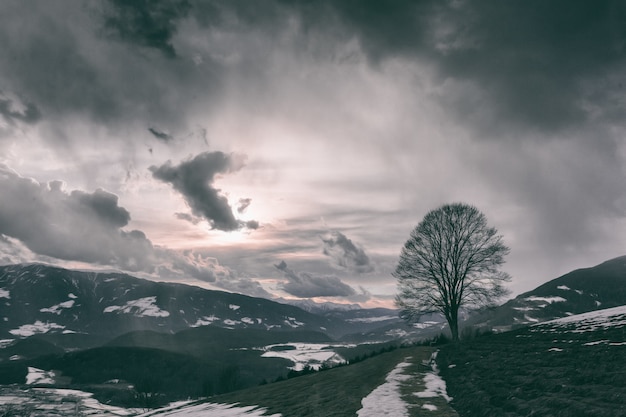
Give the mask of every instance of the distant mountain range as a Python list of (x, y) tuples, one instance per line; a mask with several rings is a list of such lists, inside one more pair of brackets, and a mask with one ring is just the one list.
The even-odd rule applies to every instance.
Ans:
[(528, 292), (524, 293), (496, 308), (472, 317), (466, 323), (492, 328), (496, 330), (506, 330), (514, 328), (596, 310), (626, 305), (626, 255), (602, 263), (594, 267), (578, 269), (550, 281)]
[(308, 312), (298, 307), (263, 299), (180, 284), (148, 281), (120, 273), (102, 273), (75, 271), (38, 264), (0, 266), (0, 339), (21, 338), (37, 335), (65, 335), (65, 340), (87, 340), (89, 336), (96, 341), (109, 340), (128, 332), (149, 330), (165, 333), (173, 333), (194, 327), (211, 326), (233, 329), (257, 329), (269, 331), (284, 331), (301, 330), (322, 332), (334, 338), (370, 330), (393, 322), (401, 324), (394, 310), (379, 309), (368, 311), (353, 306), (340, 310), (341, 318), (333, 314), (335, 305), (317, 306), (308, 303)]
[(116, 396), (124, 396), (116, 402), (137, 404), (138, 396), (159, 392), (161, 400), (213, 394), (262, 383), (286, 376), (290, 368), (318, 367), (328, 363), (343, 363), (346, 359), (338, 352), (356, 346), (346, 340), (388, 341), (411, 329), (398, 318), (394, 309), (362, 309), (357, 306), (303, 303), (307, 311), (299, 307), (269, 300), (180, 284), (148, 281), (124, 274), (76, 271), (39, 264), (0, 265), (0, 384), (27, 384), (34, 368), (44, 376), (37, 384), (79, 388)]

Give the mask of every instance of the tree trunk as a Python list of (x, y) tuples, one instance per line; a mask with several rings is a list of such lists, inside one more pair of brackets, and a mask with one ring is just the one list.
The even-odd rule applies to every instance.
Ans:
[(452, 340), (454, 343), (459, 342), (459, 338), (458, 319), (458, 315), (452, 314), (451, 314), (447, 321), (448, 321), (449, 327), (451, 332)]

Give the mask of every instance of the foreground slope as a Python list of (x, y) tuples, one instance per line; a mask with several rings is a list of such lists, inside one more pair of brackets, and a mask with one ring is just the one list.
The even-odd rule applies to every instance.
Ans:
[(574, 416), (613, 417), (626, 416), (626, 343), (626, 305), (563, 318), (504, 333), (479, 337), (465, 342), (462, 346), (447, 345), (443, 348), (439, 363), (450, 394), (454, 399), (452, 404), (461, 416)]
[(427, 415), (434, 417), (453, 417), (458, 415), (446, 404), (445, 393), (437, 392), (430, 386), (428, 375), (433, 375), (429, 360), (434, 350), (429, 347), (414, 347), (394, 350), (357, 363), (250, 389), (213, 397), (207, 400), (149, 412), (144, 416), (165, 417), (182, 417), (196, 415), (235, 416), (254, 415), (259, 409), (268, 414), (292, 417), (334, 416), (339, 417), (392, 415), (396, 417)]

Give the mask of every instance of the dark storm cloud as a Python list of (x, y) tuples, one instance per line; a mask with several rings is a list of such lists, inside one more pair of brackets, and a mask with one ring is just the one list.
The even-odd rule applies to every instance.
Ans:
[(10, 238), (17, 240), (35, 254), (68, 261), (77, 261), (111, 266), (133, 272), (148, 272), (168, 271), (167, 278), (190, 276), (205, 281), (215, 281), (223, 275), (223, 270), (215, 260), (191, 253), (182, 254), (165, 248), (155, 247), (141, 230), (123, 230), (130, 220), (130, 213), (118, 204), (118, 196), (100, 189), (92, 193), (76, 190), (67, 193), (59, 180), (45, 184), (23, 177), (5, 165), (0, 165), (0, 236), (5, 243)]
[[(183, 196), (195, 216), (202, 217), (208, 221), (214, 229), (229, 231), (237, 230), (247, 225), (241, 221), (236, 219), (226, 197), (220, 194), (220, 190), (213, 187), (216, 175), (235, 172), (243, 167), (243, 161), (232, 154), (227, 154), (218, 151), (202, 153), (175, 166), (170, 161), (160, 166), (151, 166), (150, 170), (154, 178), (169, 184)], [(258, 223), (249, 225), (258, 227)]]
[[(27, 98), (27, 111), (10, 115), (32, 122), (41, 114), (45, 115), (45, 122), (53, 126), (44, 138), (57, 144), (74, 140), (67, 132), (69, 124), (66, 117), (78, 116), (81, 120), (95, 122), (114, 131), (121, 123), (139, 120), (158, 121), (174, 129), (184, 126), (180, 106), (199, 91), (198, 80), (202, 80), (203, 92), (213, 92), (217, 85), (214, 80), (219, 73), (217, 67), (208, 72), (199, 70), (191, 60), (169, 59), (162, 55), (174, 55), (172, 40), (189, 7), (186, 2), (174, 1), (65, 2), (62, 7), (52, 2), (27, 3), (9, 0), (0, 4), (0, 88)], [(138, 53), (150, 49), (162, 52), (154, 55)], [(129, 42), (142, 48), (128, 48)]]
[[(457, 117), (495, 135), (514, 129), (527, 131), (554, 132), (601, 118), (620, 121), (626, 108), (622, 90), (626, 88), (625, 64), (626, 26), (622, 24), (626, 16), (626, 4), (618, 1), (589, 2), (584, 0), (564, 1), (487, 2), (478, 0), (450, 1), (427, 0), (423, 1), (400, 0), (382, 3), (350, 0), (324, 2), (325, 7), (310, 7), (306, 2), (284, 1), (299, 11), (303, 19), (313, 26), (318, 22), (331, 21), (341, 28), (337, 33), (345, 37), (358, 36), (360, 44), (375, 65), (387, 58), (405, 57), (434, 65), (442, 88), (433, 96), (449, 109), (455, 109)], [(450, 81), (458, 85), (449, 88)]]
[(151, 127), (147, 129), (155, 138), (166, 143), (167, 143), (173, 140), (173, 137), (169, 134), (158, 129)]
[(305, 272), (297, 273), (290, 269), (283, 260), (279, 264), (274, 265), (279, 271), (283, 272), (287, 282), (281, 285), (281, 289), (290, 294), (300, 298), (321, 297), (347, 297), (357, 295), (356, 291), (348, 285), (342, 282), (339, 278), (332, 276), (320, 276)]
[(330, 237), (322, 238), (324, 245), (323, 254), (332, 258), (336, 264), (352, 272), (361, 273), (373, 272), (374, 268), (363, 248), (357, 247), (352, 241), (339, 231), (331, 232)]
[(187, 0), (108, 0), (109, 7), (104, 7), (103, 20), (104, 31), (110, 37), (142, 47), (153, 48), (160, 51), (168, 58), (173, 58), (177, 55), (172, 43), (172, 39), (177, 30), (177, 23), (189, 13), (191, 6)]

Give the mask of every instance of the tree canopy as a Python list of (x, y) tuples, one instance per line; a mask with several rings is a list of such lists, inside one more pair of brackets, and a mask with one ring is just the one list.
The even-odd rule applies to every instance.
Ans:
[(449, 325), (453, 340), (458, 341), (458, 314), (461, 307), (469, 309), (487, 306), (508, 293), (503, 284), (510, 280), (510, 276), (500, 270), (506, 256), (510, 251), (495, 228), (488, 226), (486, 218), (476, 207), (461, 203), (444, 205), (429, 212), (413, 231), (402, 249), (398, 264), (393, 274), (398, 280), (398, 293), (396, 297), (396, 305), (400, 308), (402, 317), (409, 322), (416, 322), (422, 315), (438, 312), (444, 315)]

